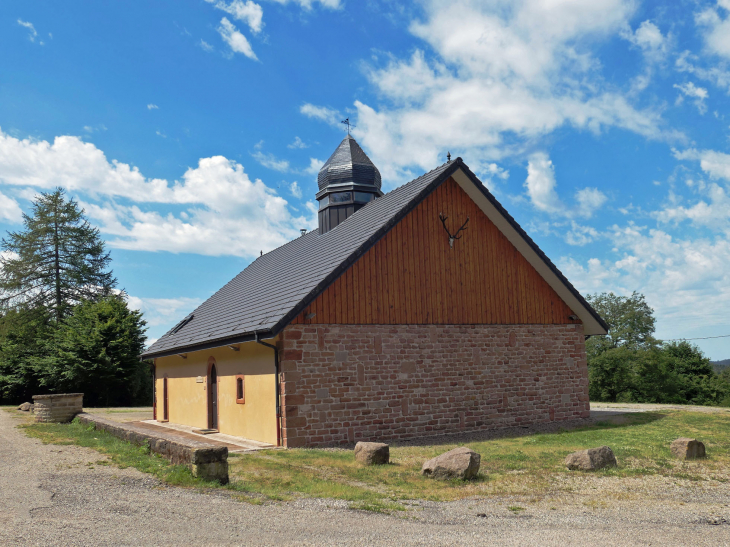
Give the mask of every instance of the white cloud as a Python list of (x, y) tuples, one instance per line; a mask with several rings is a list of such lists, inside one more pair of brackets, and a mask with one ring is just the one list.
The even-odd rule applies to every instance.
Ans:
[(107, 131), (107, 127), (103, 124), (100, 124), (95, 126), (87, 125), (83, 126), (83, 130), (87, 133), (92, 133), (102, 131)]
[[(197, 167), (188, 169), (179, 181), (171, 183), (162, 179), (146, 179), (137, 168), (114, 160), (108, 161), (104, 153), (92, 144), (70, 136), (57, 137), (53, 142), (16, 139), (0, 131), (0, 184), (18, 187), (28, 194), (27, 189), (46, 190), (62, 186), (79, 199), (90, 218), (97, 222), (112, 247), (153, 251), (190, 252), (208, 255), (232, 255), (256, 257), (260, 250), (274, 249), (297, 235), (299, 227), (312, 225), (314, 217), (308, 209), (306, 216), (294, 216), (287, 201), (260, 180), (251, 181), (241, 164), (221, 156), (200, 159)], [(18, 217), (19, 207), (10, 199), (0, 197), (0, 215), (11, 220)], [(156, 210), (154, 203), (166, 204), (164, 213)]]
[(221, 20), (220, 25), (217, 29), (222, 38), (229, 46), (234, 53), (241, 53), (247, 57), (254, 60), (258, 60), (249, 42), (245, 36), (239, 32), (235, 26), (224, 16)]
[[(654, 139), (682, 139), (680, 132), (665, 129), (659, 108), (638, 109), (630, 103), (629, 97), (606, 85), (600, 76), (600, 64), (592, 53), (593, 45), (616, 34), (627, 25), (636, 5), (631, 0), (597, 0), (592, 2), (527, 0), (483, 2), (462, 0), (447, 3), (431, 0), (424, 2), (424, 19), (411, 23), (410, 32), (425, 41), (434, 53), (434, 60), (427, 59), (426, 49), (418, 50), (407, 59), (392, 58), (386, 66), (367, 69), (367, 75), (381, 99), (378, 109), (361, 101), (354, 102), (358, 114), (355, 134), (383, 174), (385, 180), (405, 180), (410, 172), (431, 169), (449, 148), (453, 154), (489, 161), (525, 153), (524, 143), (536, 140), (565, 125), (598, 133), (609, 127), (617, 127)], [(648, 23), (634, 34), (634, 39), (647, 47), (656, 40)]]
[(575, 198), (578, 204), (576, 211), (577, 215), (586, 218), (591, 217), (594, 212), (602, 207), (607, 200), (606, 195), (596, 188), (584, 188), (577, 191), (575, 195)]
[(730, 10), (730, 5), (727, 0), (719, 0), (716, 7), (706, 9), (696, 14), (695, 19), (696, 25), (704, 30), (704, 36), (705, 46), (708, 51), (722, 57), (730, 58), (730, 16), (728, 16), (728, 10)]
[[(38, 34), (32, 23), (18, 19), (17, 21), (18, 25), (24, 27), (30, 31), (28, 37), (31, 42), (35, 42), (36, 38), (37, 38)], [(43, 41), (39, 43), (43, 46)]]
[(337, 126), (341, 120), (341, 116), (339, 112), (333, 109), (326, 107), (314, 105), (309, 103), (305, 103), (300, 108), (300, 113), (308, 117), (322, 121), (334, 126)]
[(700, 61), (698, 56), (694, 55), (689, 51), (685, 51), (679, 55), (675, 63), (675, 67), (679, 72), (683, 72), (693, 74), (699, 78), (711, 82), (718, 87), (726, 89), (730, 94), (730, 71), (723, 66), (713, 66), (708, 68), (700, 66), (696, 63)]
[(213, 46), (202, 39), (201, 39), (198, 45), (205, 51), (207, 52), (211, 52), (215, 49), (214, 48)]
[(301, 199), (302, 197), (302, 191), (300, 187), (299, 186), (297, 181), (293, 181), (295, 182), (292, 182), (289, 188), (292, 195), (296, 198)]
[(528, 174), (525, 184), (529, 198), (534, 206), (540, 210), (549, 213), (554, 213), (563, 214), (568, 209), (561, 201), (557, 194), (555, 176), (553, 164), (546, 153), (535, 153), (530, 156), (527, 170)]
[(158, 108), (160, 107), (155, 104), (149, 103), (151, 104), (147, 104), (147, 109), (149, 110), (160, 109)]
[(322, 167), (324, 165), (325, 161), (315, 158), (310, 158), (310, 164), (305, 170), (306, 173), (313, 175), (317, 175)]
[(660, 62), (665, 58), (669, 49), (669, 38), (663, 35), (658, 27), (648, 19), (640, 24), (636, 31), (631, 31), (630, 27), (625, 27), (621, 32), (621, 36), (642, 51), (649, 62)]
[(662, 223), (678, 223), (687, 220), (698, 226), (702, 226), (715, 231), (723, 231), (730, 235), (730, 196), (724, 188), (715, 183), (698, 185), (697, 188), (703, 198), (691, 206), (686, 206), (674, 203), (659, 211), (655, 212), (653, 216)]
[(678, 239), (661, 230), (647, 228), (632, 223), (623, 227), (613, 226), (608, 235), (618, 257), (613, 259), (592, 258), (583, 263), (569, 257), (559, 260), (559, 267), (581, 292), (615, 292), (619, 294), (629, 294), (635, 290), (644, 293), (659, 319), (658, 329), (675, 337), (686, 336), (688, 332), (705, 332), (709, 329), (724, 325), (729, 326), (727, 311), (730, 307), (730, 240), (723, 237), (712, 239)]
[(549, 214), (570, 217), (576, 216), (588, 218), (607, 201), (606, 195), (595, 188), (585, 188), (576, 192), (575, 198), (577, 203), (576, 207), (569, 207), (558, 197), (554, 165), (546, 153), (538, 152), (530, 155), (527, 169), (528, 175), (524, 184), (531, 202), (535, 208)]
[(272, 153), (265, 153), (260, 150), (258, 150), (251, 154), (256, 161), (265, 167), (274, 170), (281, 172), (286, 172), (290, 170), (290, 165), (289, 161), (276, 158)]
[(490, 190), (493, 189), (495, 179), (502, 181), (509, 179), (509, 171), (499, 166), (498, 164), (490, 162), (482, 162), (477, 160), (476, 162), (470, 162), (470, 168), (479, 176), (482, 181)]
[(721, 178), (730, 181), (730, 154), (709, 150), (704, 150), (688, 149), (683, 151), (672, 150), (674, 157), (679, 160), (690, 160), (699, 161), (701, 169), (707, 173), (711, 178), (716, 179)]
[(565, 241), (569, 244), (575, 246), (583, 246), (592, 242), (599, 237), (598, 231), (594, 228), (590, 226), (584, 226), (579, 224), (574, 221), (571, 221), (570, 228), (565, 235)]
[(315, 4), (317, 3), (323, 7), (331, 9), (340, 9), (342, 6), (341, 0), (268, 0), (282, 5), (290, 4), (290, 3), (298, 5), (305, 10), (310, 11)]
[[(184, 317), (196, 308), (202, 303), (201, 299), (183, 297), (179, 298), (142, 298), (130, 295), (126, 298), (130, 309), (138, 310), (144, 312), (144, 318), (150, 326), (164, 325)], [(149, 346), (153, 342), (148, 342)]]
[(206, 0), (206, 2), (214, 5), (214, 7), (229, 14), (234, 18), (248, 25), (249, 29), (254, 33), (259, 33), (262, 29), (263, 25), (262, 21), (263, 17), (263, 11), (260, 5), (250, 0), (245, 1), (239, 0), (233, 0), (228, 3), (222, 0)]
[(676, 84), (672, 87), (679, 90), (681, 94), (678, 97), (676, 102), (680, 105), (684, 98), (684, 97), (688, 97), (692, 99), (700, 114), (704, 114), (707, 110), (707, 107), (704, 101), (709, 97), (707, 89), (696, 86), (691, 81), (683, 84)]
[(298, 136), (296, 136), (294, 141), (291, 144), (287, 145), (288, 148), (293, 149), (304, 149), (310, 147)]
[(0, 191), (0, 219), (4, 220), (11, 223), (20, 223), (22, 220), (22, 212), (18, 203), (13, 199)]

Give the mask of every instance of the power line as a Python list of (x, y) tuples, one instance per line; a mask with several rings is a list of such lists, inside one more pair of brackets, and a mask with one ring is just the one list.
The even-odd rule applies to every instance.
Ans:
[(730, 337), (730, 335), (722, 335), (720, 336), (701, 337), (697, 338), (689, 338), (667, 339), (662, 339), (663, 342), (680, 341), (702, 340), (708, 339), (725, 338)]

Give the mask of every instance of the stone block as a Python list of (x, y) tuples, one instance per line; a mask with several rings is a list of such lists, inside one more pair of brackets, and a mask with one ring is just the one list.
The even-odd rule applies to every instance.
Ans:
[(355, 459), (360, 463), (367, 465), (377, 465), (389, 463), (389, 445), (384, 443), (370, 442), (358, 442), (355, 447), (354, 451)]
[(229, 482), (228, 467), (227, 461), (223, 461), (221, 462), (214, 462), (198, 464), (193, 464), (191, 469), (193, 476), (202, 478), (202, 479), (210, 481), (216, 481), (222, 484), (226, 484)]
[(568, 469), (573, 470), (592, 471), (608, 467), (617, 467), (617, 461), (613, 452), (610, 447), (606, 446), (595, 448), (575, 452), (567, 456), (565, 463)]
[(459, 447), (425, 462), (422, 467), (422, 475), (437, 479), (457, 479), (468, 480), (476, 477), (480, 467), (480, 455), (467, 447)]
[(119, 424), (106, 419), (86, 414), (80, 414), (79, 421), (83, 424), (90, 425), (99, 430), (103, 430), (119, 438), (141, 445), (148, 445), (151, 452), (161, 455), (175, 465), (185, 465), (189, 467), (194, 475), (205, 479), (218, 481), (224, 484), (228, 483), (228, 449), (189, 439), (167, 432), (162, 433), (154, 432), (138, 427), (133, 424)]
[(700, 459), (706, 457), (705, 445), (701, 442), (695, 439), (687, 438), (679, 438), (671, 443), (670, 448), (672, 454), (681, 459)]

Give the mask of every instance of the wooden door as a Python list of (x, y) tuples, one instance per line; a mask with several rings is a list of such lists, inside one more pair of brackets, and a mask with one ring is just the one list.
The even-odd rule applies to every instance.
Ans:
[(208, 387), (208, 396), (209, 400), (208, 409), (208, 428), (216, 430), (218, 429), (218, 394), (217, 383), (218, 385), (217, 373), (215, 364), (212, 364), (210, 368)]

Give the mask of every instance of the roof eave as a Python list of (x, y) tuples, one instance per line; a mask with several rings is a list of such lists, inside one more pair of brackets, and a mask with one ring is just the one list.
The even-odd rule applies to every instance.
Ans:
[(201, 351), (221, 347), (248, 342), (255, 341), (258, 339), (267, 339), (275, 337), (281, 329), (274, 331), (274, 329), (263, 330), (244, 333), (221, 339), (184, 346), (178, 346), (164, 350), (158, 351), (147, 351), (141, 354), (141, 359), (151, 359)]

